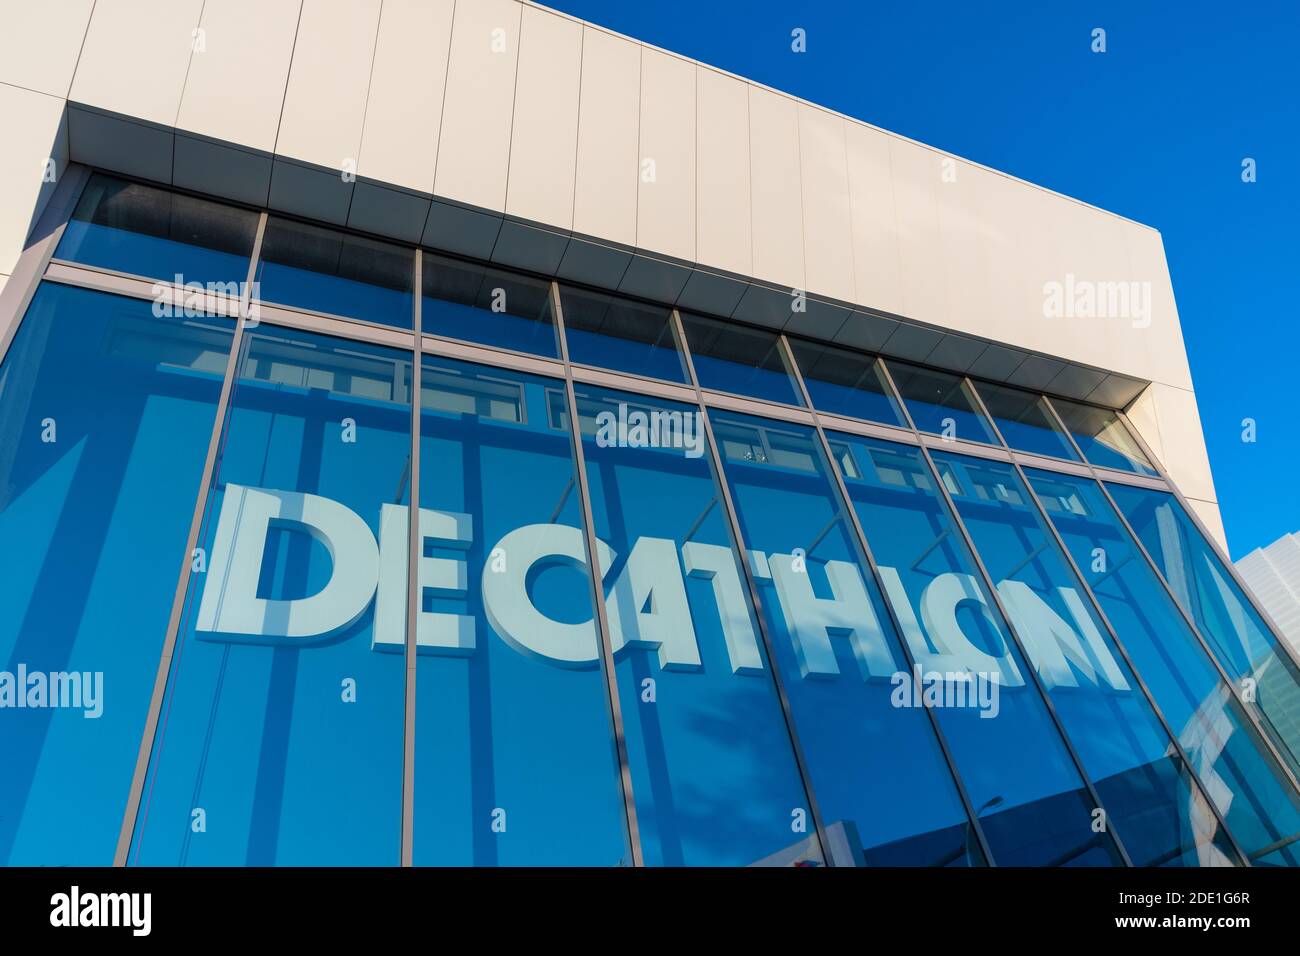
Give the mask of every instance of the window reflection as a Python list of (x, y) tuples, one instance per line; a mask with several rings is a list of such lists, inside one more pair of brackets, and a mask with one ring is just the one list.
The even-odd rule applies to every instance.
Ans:
[(1090, 464), (1148, 475), (1158, 474), (1134, 438), (1114, 411), (1054, 398), (1051, 402)]
[(425, 332), (552, 358), (559, 355), (553, 320), (549, 285), (546, 281), (424, 252), (422, 271), (422, 327)]
[[(1162, 713), (1172, 728), (1236, 840), (1255, 863), (1300, 864), (1300, 799), (1260, 740), (1200, 646), (1104, 498), (1095, 480), (1027, 469), (1030, 485), (1047, 507), (1053, 521)], [(1083, 506), (1067, 510), (1059, 505), (1065, 490)]]
[(1267, 731), (1296, 774), (1300, 772), (1300, 683), (1296, 664), (1259, 615), (1176, 497), (1166, 492), (1110, 483), (1107, 487), (1183, 606), (1192, 616), (1219, 663), (1233, 680), (1253, 691), (1251, 697)]
[(771, 332), (689, 314), (682, 314), (681, 318), (695, 371), (701, 387), (791, 405), (803, 404), (780, 347), (778, 335)]
[(888, 368), (914, 422), (919, 430), (951, 439), (999, 444), (987, 420), (979, 410), (975, 399), (963, 377), (935, 370), (889, 361)]
[(1234, 865), (1237, 855), (1183, 762), (1171, 749), (1170, 739), (1031, 502), (1014, 466), (935, 451), (936, 464), (950, 488), (958, 512), (1000, 594), (1001, 599), (1116, 832), (1136, 865)]
[(1054, 420), (1046, 404), (1046, 399), (1041, 395), (987, 382), (975, 381), (974, 386), (1008, 447), (1019, 451), (1073, 460), (1079, 460), (1068, 439)]
[(798, 339), (789, 339), (791, 348), (813, 405), (819, 411), (902, 427), (907, 427), (902, 414), (883, 376), (881, 361), (869, 355)]
[(686, 371), (672, 330), (670, 309), (561, 285), (560, 293), (567, 347), (571, 362), (681, 383), (687, 382)]
[[(5, 559), (0, 587), (0, 865), (111, 865), (151, 696), (210, 437), (234, 325), (220, 318), (159, 319), (148, 302), (47, 283), (38, 289), (0, 371), (0, 543)], [(15, 693), (27, 695), (31, 685), (18, 676), (68, 674), (68, 691), (53, 690), (64, 707), (15, 707)]]
[(256, 212), (96, 173), (91, 176), (65, 229), (54, 257), (121, 272), (173, 282), (179, 274), (182, 283), (246, 283), (259, 216)]
[[(865, 467), (861, 478), (844, 477), (852, 502), (880, 570), (886, 595), (897, 615), (918, 666), (952, 684), (989, 692), (964, 706), (937, 708), (935, 712), (948, 738), (960, 774), (981, 817), (995, 858), (1002, 865), (1113, 865), (1120, 859), (1109, 838), (1092, 831), (1092, 803), (1023, 661), (931, 476), (919, 448), (837, 434), (836, 441), (849, 444)], [(962, 481), (945, 477), (955, 494), (965, 494)], [(1023, 753), (1036, 754), (1031, 767), (1018, 757)]]
[(400, 832), (404, 681), (402, 656), (375, 651), (402, 645), (405, 628), (405, 578), (379, 573), (406, 546), (404, 511), (410, 447), (410, 361), (407, 353), (263, 325), (247, 333), (201, 539), (203, 562), (192, 582), (135, 833), (131, 862), (149, 865), (391, 865), (397, 862)]

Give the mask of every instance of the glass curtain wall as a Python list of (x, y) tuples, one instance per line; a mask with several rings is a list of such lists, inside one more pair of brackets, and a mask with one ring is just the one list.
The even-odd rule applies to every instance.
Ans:
[[(65, 284), (40, 285), (0, 368), (0, 548), (20, 555), (0, 584), (0, 862), (110, 864), (125, 832), (130, 864), (366, 864), (489, 865), (1117, 865), (1300, 865), (1296, 666), (1136, 441), (1116, 412), (751, 329), (285, 219), (93, 175), (56, 251)], [(160, 303), (150, 283), (217, 282), (232, 296), (251, 273), (270, 318), (245, 324)], [(815, 409), (835, 415), (836, 432), (822, 431)]]

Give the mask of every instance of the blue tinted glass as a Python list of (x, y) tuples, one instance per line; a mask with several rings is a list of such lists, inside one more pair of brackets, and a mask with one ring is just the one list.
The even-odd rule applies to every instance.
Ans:
[(802, 405), (797, 388), (780, 350), (779, 339), (776, 333), (683, 313), (682, 320), (694, 368), (701, 387), (785, 404)]
[(980, 411), (968, 385), (962, 377), (944, 372), (907, 365), (891, 361), (887, 366), (916, 426), (920, 430), (953, 439), (993, 444), (999, 444), (985, 417)]
[(387, 571), (408, 545), (403, 502), (410, 450), (409, 354), (263, 325), (250, 333), (231, 401), (218, 472), (203, 521), (204, 566), (194, 574), (137, 824), (131, 861), (148, 865), (396, 864), (399, 852), (402, 778), (404, 667), (402, 654), (384, 652), (405, 640), (405, 577)]
[(417, 677), (414, 859), (418, 865), (630, 865), (618, 769), (596, 627), (562, 382), (427, 357), (423, 365), (420, 491), (423, 536)]
[(894, 608), (924, 681), (938, 688), (952, 705), (935, 709), (997, 862), (1001, 865), (1105, 865), (1120, 862), (1108, 835), (1093, 833), (1091, 801), (1025, 664), (977, 573), (977, 569), (933, 481), (919, 448), (836, 434), (837, 460), (881, 574), (885, 593)]
[[(1057, 528), (1156, 704), (1173, 730), (1239, 844), (1256, 863), (1300, 864), (1300, 844), (1293, 842), (1300, 837), (1300, 808), (1295, 792), (1250, 725), (1174, 605), (1093, 480), (1028, 469), (1030, 483)], [(1267, 858), (1279, 842), (1286, 842), (1277, 855)]]
[(1158, 474), (1116, 412), (1109, 410), (1053, 398), (1051, 402), (1080, 448), (1087, 461), (1093, 465), (1149, 475)]
[(1007, 445), (1013, 449), (1029, 453), (1078, 460), (1078, 456), (1071, 447), (1068, 439), (1052, 417), (1042, 395), (985, 382), (975, 382), (974, 385)]
[[(7, 556), (0, 583), (0, 863), (18, 865), (110, 865), (113, 857), (201, 479), (232, 333), (223, 319), (155, 319), (150, 303), (57, 285), (40, 287), (0, 368), (0, 551)], [(49, 686), (50, 674), (69, 675), (52, 698), (33, 696), (37, 685)]]
[(896, 674), (908, 675), (906, 661), (870, 573), (866, 573), (850, 525), (812, 430), (798, 426), (713, 411), (711, 417), (773, 647), (836, 865), (980, 866), (985, 862), (924, 708), (893, 706)]
[(1136, 865), (1210, 865), (1236, 862), (1228, 840), (1180, 758), (1171, 750), (1169, 737), (1038, 512), (1014, 465), (936, 452), (934, 456), (959, 514), (1000, 594), (1001, 600), (1115, 829)]
[(1254, 703), (1265, 727), (1296, 773), (1300, 772), (1300, 684), (1295, 663), (1259, 615), (1175, 496), (1158, 490), (1108, 483), (1107, 487), (1184, 608), (1190, 613), (1227, 675), (1238, 682), (1249, 681), (1254, 690)]
[(424, 252), (422, 272), (422, 328), (424, 332), (553, 358), (559, 355), (552, 315), (549, 282), (442, 257)]
[(569, 358), (573, 363), (611, 369), (643, 376), (677, 382), (687, 382), (685, 368), (673, 335), (670, 311), (666, 308), (561, 286), (560, 293)]
[(272, 217), (267, 222), (258, 262), (256, 294), (264, 301), (408, 329), (412, 327), (414, 254), (412, 249), (310, 224)]
[(596, 533), (610, 549), (601, 562), (643, 853), (650, 865), (742, 865), (822, 860), (786, 725), (746, 594), (715, 482), (699, 413), (690, 407), (581, 386), (577, 393)]
[(131, 274), (172, 281), (208, 283), (246, 283), (258, 220), (258, 213), (98, 174), (90, 178), (55, 253), (55, 257)]
[(905, 421), (883, 377), (880, 360), (868, 355), (796, 339), (791, 339), (790, 344), (813, 405), (818, 411), (904, 427)]

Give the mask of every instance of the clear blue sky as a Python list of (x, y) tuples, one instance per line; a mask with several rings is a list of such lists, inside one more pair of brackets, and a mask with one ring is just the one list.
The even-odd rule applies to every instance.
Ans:
[[(549, 6), (777, 88), (1153, 226), (1163, 237), (1233, 559), (1300, 527), (1300, 435), (1296, 372), (1300, 349), (1300, 101), (1300, 3), (1290, 0), (1245, 3), (1137, 2), (1077, 3), (1064, 0), (1003, 0), (997, 3), (728, 0), (550, 0)], [(1107, 53), (1090, 52), (1092, 28), (1107, 30)], [(807, 53), (790, 51), (791, 29), (807, 30)], [(1242, 158), (1257, 160), (1258, 182), (1241, 182)], [(1256, 419), (1258, 441), (1242, 443), (1241, 420)]]

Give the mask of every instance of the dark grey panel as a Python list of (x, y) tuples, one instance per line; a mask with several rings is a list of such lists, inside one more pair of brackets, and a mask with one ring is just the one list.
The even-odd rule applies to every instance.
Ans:
[(270, 193), (270, 207), (274, 210), (337, 225), (345, 225), (355, 182), (346, 182), (339, 171), (309, 166), (277, 157), (274, 163)]
[(352, 228), (412, 243), (421, 242), (430, 206), (430, 200), (410, 192), (394, 189), (365, 180), (357, 179), (348, 215), (348, 225)]
[(154, 126), (70, 102), (68, 111), (69, 160), (127, 175), (171, 185), (175, 134), (172, 129)]
[(633, 256), (630, 251), (577, 236), (572, 236), (557, 271), (557, 277), (606, 289), (616, 289)]
[(504, 265), (519, 268), (546, 275), (554, 275), (560, 266), (569, 243), (568, 235), (509, 219), (504, 219), (492, 253), (492, 261)]
[(884, 344), (893, 334), (900, 323), (894, 319), (869, 313), (856, 311), (851, 313), (841, 329), (835, 334), (833, 341), (851, 347), (872, 351), (879, 351)]
[(263, 208), (268, 205), (273, 163), (271, 156), (237, 148), (206, 138), (183, 133), (176, 133), (173, 178), (175, 186)]
[(435, 198), (431, 204), (422, 239), (423, 244), (432, 248), (489, 261), (501, 227), (501, 216), (442, 201)]
[(677, 298), (679, 308), (726, 317), (731, 317), (748, 287), (748, 283), (741, 279), (722, 275), (705, 270), (695, 269)]
[(618, 287), (619, 292), (675, 305), (692, 272), (688, 267), (661, 259), (634, 253)]

